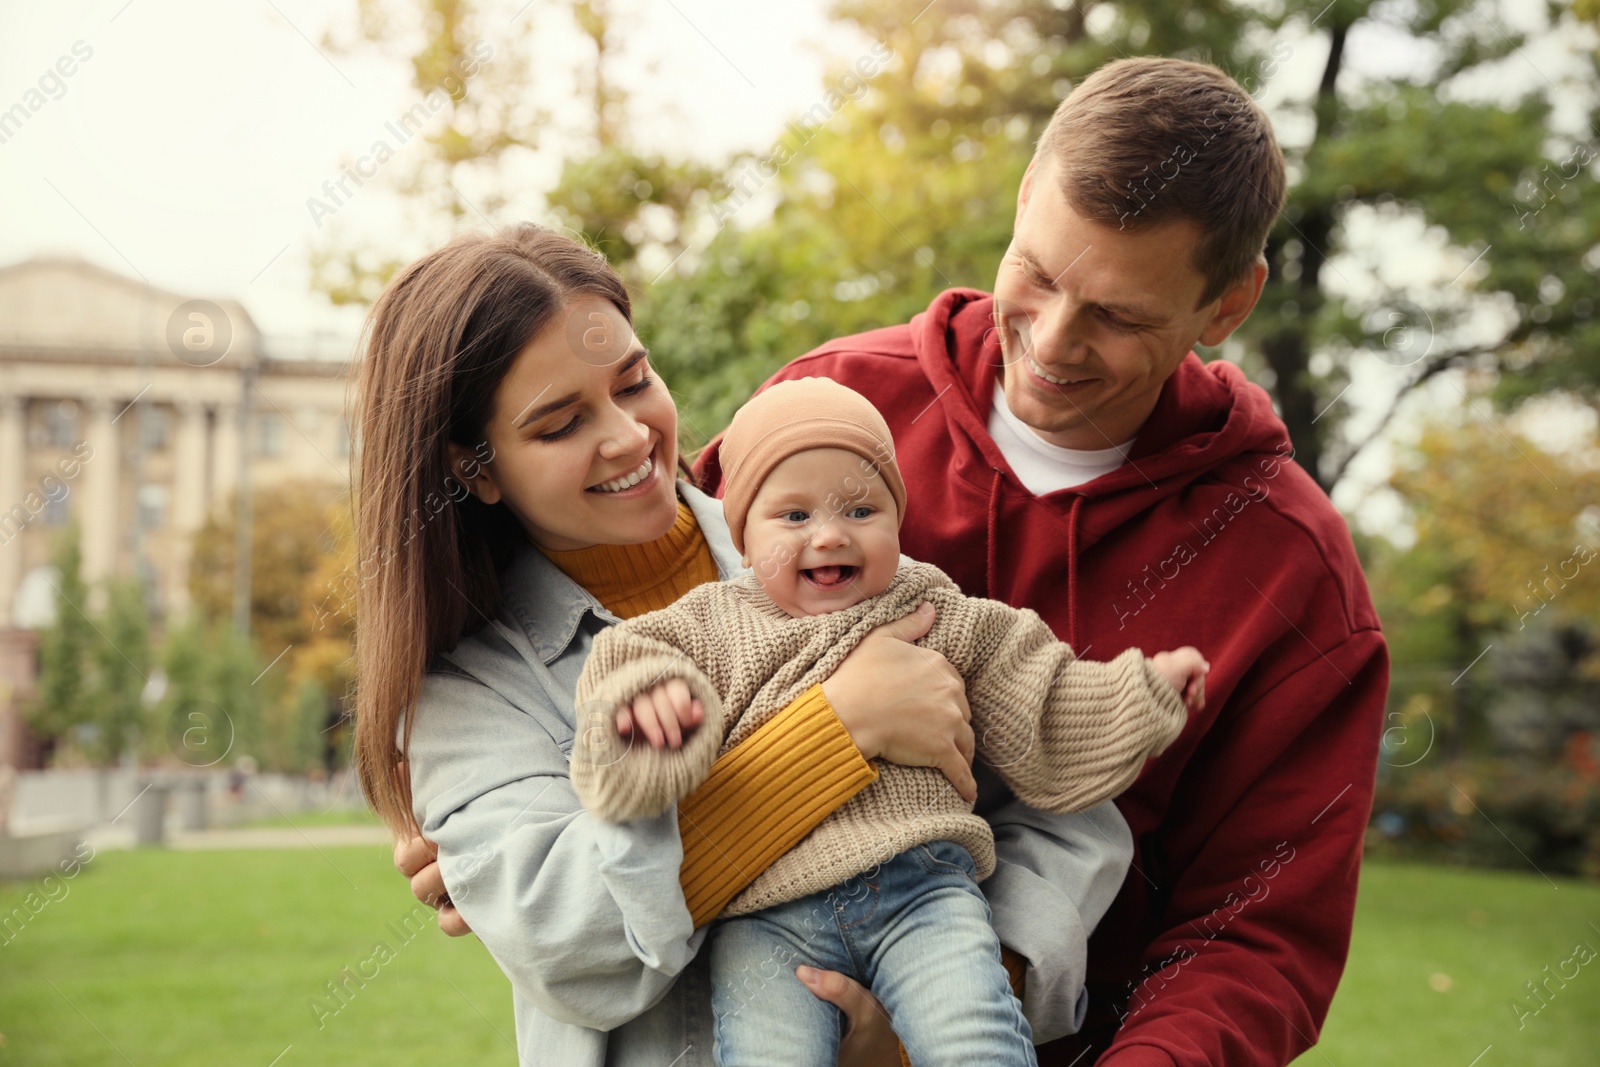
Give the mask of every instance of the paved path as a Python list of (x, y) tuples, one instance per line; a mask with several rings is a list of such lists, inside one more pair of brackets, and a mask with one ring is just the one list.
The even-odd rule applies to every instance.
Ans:
[[(170, 833), (165, 847), (175, 850), (271, 850), (358, 846), (392, 847), (393, 838), (386, 827), (369, 825), (298, 827), (281, 827), (225, 829)], [(133, 847), (133, 830), (114, 826), (90, 831), (87, 837), (95, 848), (120, 849)]]

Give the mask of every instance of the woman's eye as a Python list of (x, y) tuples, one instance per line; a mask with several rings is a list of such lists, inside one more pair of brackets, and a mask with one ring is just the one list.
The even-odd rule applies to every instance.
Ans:
[[(548, 442), (562, 439), (571, 435), (580, 426), (581, 418), (575, 415), (570, 421), (557, 430), (548, 433), (536, 435), (539, 440)], [(630, 397), (641, 393), (654, 384), (655, 379), (646, 374), (640, 381), (619, 391), (618, 395), (622, 397)]]
[(621, 391), (621, 395), (626, 396), (632, 396), (642, 392), (654, 383), (654, 379), (647, 375), (637, 383), (626, 388)]
[(538, 435), (538, 439), (544, 441), (556, 441), (571, 435), (576, 429), (580, 421), (575, 415), (571, 420), (559, 429), (548, 433)]

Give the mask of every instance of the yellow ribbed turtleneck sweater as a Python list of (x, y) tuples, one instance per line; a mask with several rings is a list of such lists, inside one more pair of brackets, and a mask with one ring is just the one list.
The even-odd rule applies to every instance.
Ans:
[(690, 589), (720, 577), (707, 542), (689, 506), (680, 500), (676, 522), (666, 534), (652, 542), (630, 545), (600, 545), (569, 551), (542, 550), (565, 574), (595, 597), (607, 610), (624, 619), (669, 606)]
[[(877, 777), (830, 706), (819, 683), (805, 693), (744, 742), (718, 760), (705, 782), (678, 807), (684, 851), (681, 881), (696, 928), (710, 921), (760, 872), (800, 842), (824, 818)], [(601, 545), (570, 551), (545, 551), (546, 556), (615, 615), (625, 619), (667, 606), (699, 584), (720, 579), (713, 556), (690, 508), (680, 500), (676, 524), (658, 540), (636, 545)]]

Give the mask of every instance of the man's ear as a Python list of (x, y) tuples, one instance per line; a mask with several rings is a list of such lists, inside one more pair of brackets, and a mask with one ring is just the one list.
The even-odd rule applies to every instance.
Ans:
[(454, 442), (450, 442), (448, 446), (450, 461), (451, 474), (462, 482), (472, 494), (486, 504), (494, 504), (500, 501), (501, 493), (487, 465), (473, 452)]
[(1219, 299), (1216, 309), (1200, 333), (1197, 343), (1209, 347), (1219, 345), (1246, 320), (1258, 301), (1267, 277), (1267, 267), (1264, 255), (1258, 257), (1250, 272), (1229, 287)]

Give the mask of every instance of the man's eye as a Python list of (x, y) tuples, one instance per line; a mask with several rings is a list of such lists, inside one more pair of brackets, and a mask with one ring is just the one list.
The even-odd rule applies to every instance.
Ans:
[(1141, 324), (1129, 322), (1119, 318), (1109, 312), (1103, 311), (1101, 314), (1104, 321), (1114, 329), (1125, 331), (1134, 331), (1142, 328)]

